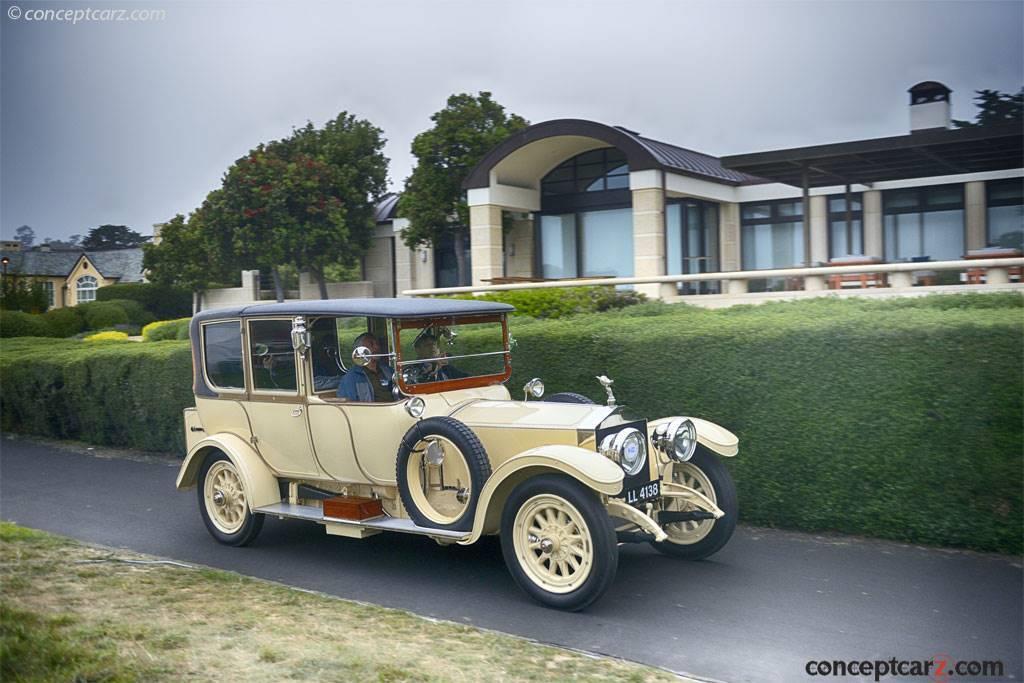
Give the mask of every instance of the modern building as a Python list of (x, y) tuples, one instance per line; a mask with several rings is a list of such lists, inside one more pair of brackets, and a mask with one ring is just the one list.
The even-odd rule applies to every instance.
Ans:
[[(782, 268), (866, 261), (956, 260), (973, 251), (991, 246), (1024, 248), (1024, 131), (1019, 123), (952, 129), (948, 87), (927, 81), (910, 88), (910, 134), (721, 158), (649, 138), (627, 128), (578, 119), (559, 119), (533, 125), (496, 146), (470, 173), (465, 183), (471, 218), (470, 234), (472, 285), (531, 279), (650, 276)], [(396, 240), (396, 260), (415, 262), (420, 276), (395, 281), (395, 290), (458, 285), (438, 266), (453, 257), (443, 248), (408, 259), (400, 239)], [(682, 284), (640, 284), (636, 288), (657, 298), (719, 292), (719, 281)], [(780, 290), (795, 286), (788, 277), (749, 282), (749, 291)], [(400, 234), (402, 222), (390, 215), (391, 235)], [(731, 281), (730, 289), (746, 290), (746, 281)]]
[(41, 283), (47, 293), (49, 308), (59, 308), (94, 301), (99, 288), (118, 283), (144, 282), (141, 248), (110, 250), (82, 251), (50, 250), (44, 246), (29, 250), (22, 250), (19, 243), (7, 245), (0, 257), (7, 260), (4, 270), (4, 278), (18, 278)]

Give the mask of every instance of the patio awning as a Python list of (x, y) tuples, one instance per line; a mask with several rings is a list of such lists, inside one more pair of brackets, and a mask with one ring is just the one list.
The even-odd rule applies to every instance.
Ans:
[(723, 167), (776, 182), (804, 188), (804, 173), (808, 187), (815, 187), (850, 184), (869, 184), (873, 182), (1020, 168), (1024, 165), (1024, 130), (1018, 122), (973, 128), (928, 130), (905, 135), (765, 152), (725, 156), (720, 159)]

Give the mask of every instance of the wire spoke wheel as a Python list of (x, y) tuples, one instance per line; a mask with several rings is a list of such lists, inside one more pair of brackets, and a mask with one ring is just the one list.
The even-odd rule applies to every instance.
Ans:
[(208, 517), (217, 529), (226, 534), (233, 534), (239, 531), (246, 521), (247, 505), (241, 479), (233, 464), (227, 460), (219, 460), (212, 465), (207, 473), (204, 483), (204, 500)]
[[(717, 496), (711, 481), (703, 471), (689, 462), (674, 464), (672, 477), (674, 482), (695, 490), (717, 504)], [(716, 520), (699, 520), (670, 523), (664, 526), (664, 530), (668, 536), (668, 540), (674, 543), (686, 545), (695, 543), (706, 537), (710, 532)], [(673, 498), (666, 501), (665, 509), (672, 511), (690, 511), (700, 509), (693, 504), (680, 498)]]
[(416, 443), (407, 461), (406, 472), (410, 495), (419, 511), (432, 522), (442, 525), (453, 524), (461, 518), (469, 507), (473, 492), (472, 480), (469, 463), (459, 447), (450, 440), (441, 436), (431, 436)]
[(527, 500), (516, 515), (513, 528), (513, 538), (516, 555), (522, 568), (532, 581), (545, 590), (554, 593), (567, 593), (580, 588), (590, 575), (594, 560), (594, 553), (590, 530), (582, 514), (567, 500), (552, 494), (541, 494)]

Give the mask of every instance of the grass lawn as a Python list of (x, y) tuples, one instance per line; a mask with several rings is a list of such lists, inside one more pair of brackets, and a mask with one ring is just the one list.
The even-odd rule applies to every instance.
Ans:
[(470, 627), (428, 620), (402, 611), (354, 603), (217, 570), (179, 566), (127, 551), (87, 546), (67, 539), (0, 521), (0, 681), (87, 681), (91, 682), (207, 680), (271, 681), (292, 680), (345, 681), (579, 680), (610, 681), (658, 681), (678, 679), (664, 671), (618, 660), (584, 655)]

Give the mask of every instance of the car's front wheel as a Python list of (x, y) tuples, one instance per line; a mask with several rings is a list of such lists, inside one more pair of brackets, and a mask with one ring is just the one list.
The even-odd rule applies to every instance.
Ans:
[(224, 544), (234, 546), (243, 546), (253, 541), (262, 529), (264, 518), (263, 514), (255, 514), (250, 511), (246, 498), (243, 480), (236, 467), (224, 453), (208, 456), (202, 466), (199, 479), (198, 494), (200, 511), (204, 522), (211, 535), (218, 541)]
[(515, 581), (530, 596), (546, 606), (572, 611), (582, 610), (599, 598), (612, 583), (617, 569), (618, 551), (614, 527), (598, 496), (579, 482), (565, 475), (549, 474), (528, 479), (514, 489), (505, 503), (501, 526), (501, 542), (504, 559)]
[[(702, 446), (698, 447), (690, 461), (673, 464), (672, 476), (673, 482), (692, 488), (714, 502), (725, 514), (719, 519), (673, 522), (662, 526), (668, 537), (664, 542), (651, 542), (654, 548), (669, 556), (694, 560), (705, 558), (720, 550), (730, 539), (735, 529), (739, 508), (735, 485), (729, 472), (720, 458)], [(669, 511), (689, 511), (697, 509), (694, 505), (678, 498), (672, 498), (666, 504), (665, 509)]]

